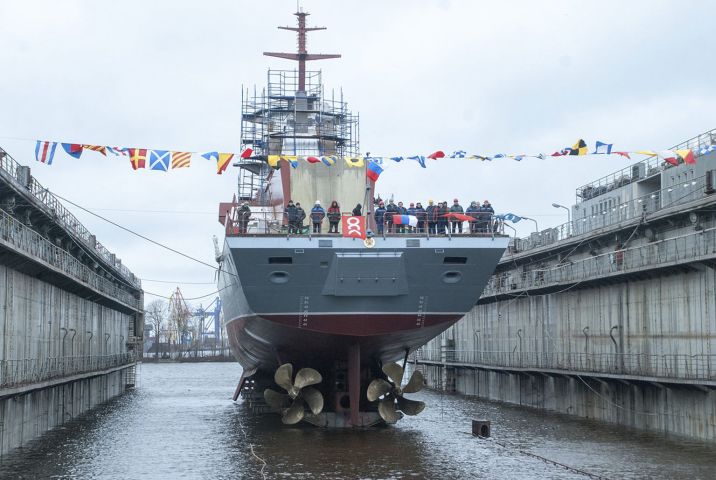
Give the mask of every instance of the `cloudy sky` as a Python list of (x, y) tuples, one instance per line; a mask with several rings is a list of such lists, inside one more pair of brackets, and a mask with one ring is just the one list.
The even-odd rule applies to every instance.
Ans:
[[(302, 0), (302, 7), (311, 13), (308, 24), (329, 27), (309, 36), (308, 50), (315, 53), (341, 53), (344, 58), (312, 64), (322, 70), (326, 90), (342, 88), (351, 108), (361, 115), (361, 151), (389, 155), (461, 149), (477, 153), (550, 153), (579, 139), (614, 142), (616, 149), (666, 148), (716, 126), (715, 63), (711, 52), (716, 5), (710, 1), (546, 1), (370, 0), (350, 1)], [(275, 29), (279, 25), (295, 25), (296, 0), (251, 1), (247, 0), (122, 0), (1, 0), (0, 5), (0, 144), (52, 191), (132, 229), (212, 264), (212, 234), (221, 237), (222, 229), (217, 220), (218, 202), (229, 200), (236, 189), (236, 168), (218, 177), (212, 163), (194, 157), (191, 169), (167, 173), (130, 170), (129, 161), (86, 152), (79, 161), (58, 153), (52, 167), (34, 162), (34, 139), (190, 151), (239, 151), (241, 87), (265, 84), (267, 68), (294, 68), (291, 62), (262, 56), (262, 51), (293, 51), (295, 34)], [(600, 156), (489, 162), (446, 160), (431, 163), (426, 171), (408, 163), (395, 166), (381, 176), (377, 191), (404, 201), (490, 199), (498, 211), (535, 217), (542, 228), (566, 222), (566, 212), (552, 208), (552, 202), (573, 205), (577, 186), (629, 165), (625, 158)], [(145, 291), (167, 295), (179, 284), (188, 298), (213, 293), (213, 271), (163, 250), (75, 209), (77, 217), (144, 280)], [(533, 225), (518, 223), (520, 234), (528, 234)]]

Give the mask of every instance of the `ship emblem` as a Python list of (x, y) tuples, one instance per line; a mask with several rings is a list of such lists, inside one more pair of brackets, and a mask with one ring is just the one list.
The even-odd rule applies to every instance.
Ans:
[(375, 240), (372, 238), (365, 238), (363, 244), (364, 242), (365, 247), (369, 248), (373, 248), (375, 245)]

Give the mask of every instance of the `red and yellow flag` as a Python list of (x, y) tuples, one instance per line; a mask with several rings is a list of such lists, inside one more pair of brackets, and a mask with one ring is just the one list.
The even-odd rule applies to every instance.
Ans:
[(217, 174), (222, 174), (226, 169), (233, 158), (235, 154), (231, 153), (219, 153), (217, 164)]
[(83, 148), (89, 150), (98, 152), (105, 156), (106, 156), (107, 151), (105, 146), (89, 145), (82, 145)]
[(186, 168), (190, 166), (191, 160), (191, 152), (179, 152), (171, 151), (171, 169), (182, 168)]
[(130, 158), (130, 162), (132, 166), (133, 170), (142, 169), (146, 168), (147, 149), (129, 148), (127, 150), (129, 154)]

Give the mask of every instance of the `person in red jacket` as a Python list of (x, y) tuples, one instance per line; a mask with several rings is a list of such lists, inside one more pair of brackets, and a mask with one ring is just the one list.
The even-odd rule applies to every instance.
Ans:
[(338, 202), (334, 200), (331, 204), (327, 212), (327, 216), (329, 221), (329, 233), (338, 233), (338, 224), (341, 219), (341, 211)]

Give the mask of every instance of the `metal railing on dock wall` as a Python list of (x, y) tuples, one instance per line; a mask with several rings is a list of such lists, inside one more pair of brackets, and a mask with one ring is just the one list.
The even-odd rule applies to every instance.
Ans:
[[(633, 222), (641, 218), (645, 215), (650, 215), (664, 209), (683, 204), (702, 198), (713, 193), (709, 188), (705, 176), (701, 176), (684, 182), (684, 183), (653, 192), (626, 202), (606, 208), (596, 214), (581, 218), (574, 218), (569, 222), (534, 233), (527, 237), (521, 238), (516, 238), (509, 252), (516, 254), (553, 244), (568, 239), (574, 239), (579, 236), (589, 234), (604, 228), (612, 227), (625, 222)], [(510, 260), (507, 255), (504, 260)]]
[(641, 354), (539, 352), (495, 351), (421, 349), (416, 357), (418, 361), (445, 362), (468, 365), (514, 368), (562, 370), (569, 371), (608, 374), (617, 374), (687, 380), (699, 380), (712, 381), (716, 380), (716, 355), (700, 354), (696, 355), (674, 354), (657, 355)]
[(82, 262), (41, 235), (0, 209), (0, 239), (15, 247), (21, 251), (39, 259), (55, 267), (72, 277), (107, 295), (135, 308), (140, 308), (137, 298), (128, 292), (120, 288), (112, 282), (93, 271)]
[(21, 165), (6, 152), (0, 148), (0, 175), (17, 186), (24, 188), (34, 197), (38, 200), (49, 214), (68, 231), (75, 235), (88, 246), (93, 249), (119, 274), (137, 288), (141, 288), (141, 281), (125, 266), (118, 261), (115, 255), (108, 250), (88, 231), (72, 213), (68, 211), (60, 201), (49, 190), (45, 188), (33, 177), (29, 177), (29, 185), (24, 185), (20, 180), (19, 169)]
[(697, 230), (689, 234), (653, 242), (635, 247), (618, 250), (560, 264), (553, 267), (519, 272), (503, 272), (492, 276), (484, 290), (481, 298), (507, 294), (514, 295), (521, 291), (581, 282), (618, 274), (622, 274), (666, 265), (697, 261), (716, 256), (716, 229)]
[(0, 360), (0, 388), (6, 388), (49, 380), (60, 377), (103, 370), (136, 362), (136, 357), (131, 353), (118, 354), (101, 356), (83, 356), (55, 357), (40, 359)]

